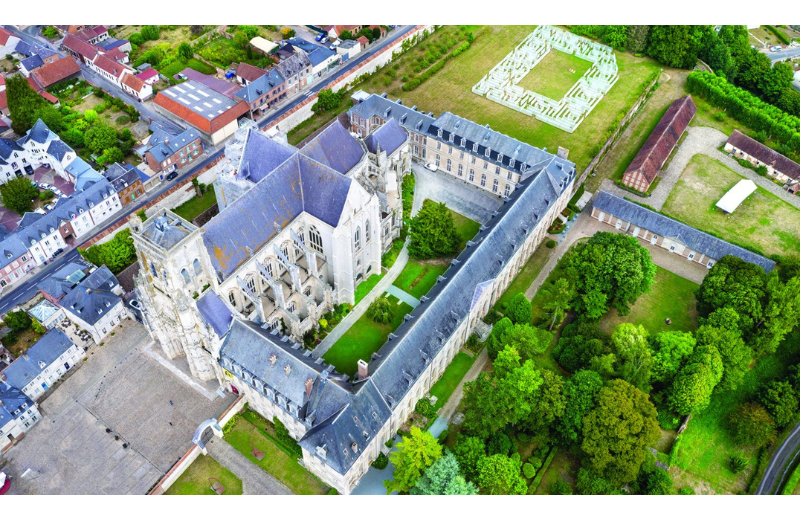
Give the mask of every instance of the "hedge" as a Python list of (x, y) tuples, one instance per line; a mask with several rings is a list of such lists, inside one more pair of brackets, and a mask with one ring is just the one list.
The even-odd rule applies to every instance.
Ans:
[(800, 483), (800, 466), (796, 467), (784, 486), (782, 493), (784, 495), (792, 495), (794, 490)]
[(772, 25), (765, 25), (765, 27), (779, 39), (782, 43), (787, 45), (790, 44), (790, 39), (781, 31), (776, 27)]
[(538, 470), (535, 478), (532, 482), (529, 488), (528, 494), (534, 494), (541, 482), (550, 465), (558, 450), (558, 447), (553, 447), (544, 462), (543, 466)]
[(418, 77), (410, 80), (402, 86), (402, 91), (409, 91), (413, 90), (426, 81), (444, 67), (448, 60), (455, 57), (470, 48), (472, 42), (465, 41), (442, 59), (433, 65), (421, 75)]

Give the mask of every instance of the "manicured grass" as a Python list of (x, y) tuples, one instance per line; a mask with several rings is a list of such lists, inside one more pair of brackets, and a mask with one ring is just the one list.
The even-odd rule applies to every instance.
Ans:
[(539, 274), (554, 250), (545, 246), (546, 238), (533, 253), (501, 297), (499, 298), (495, 308), (499, 310), (503, 303), (509, 302), (513, 297), (519, 293), (524, 293)]
[(360, 283), (356, 289), (354, 299), (355, 297), (355, 305), (357, 305), (379, 282), (383, 277), (386, 273), (381, 272), (381, 274), (374, 274), (370, 276), (365, 280)]
[(214, 189), (212, 187), (208, 187), (206, 192), (200, 197), (195, 197), (177, 207), (172, 209), (172, 211), (190, 222), (196, 218), (201, 213), (216, 203), (216, 197)]
[[(600, 322), (601, 329), (610, 334), (621, 323), (642, 324), (651, 335), (664, 331), (694, 331), (697, 326), (697, 317), (695, 291), (700, 285), (680, 277), (664, 269), (657, 267), (656, 277), (649, 293), (642, 294), (631, 308), (630, 314), (621, 317), (616, 309), (611, 309)], [(665, 323), (666, 317), (672, 321), (671, 326)]]
[(353, 375), (357, 370), (357, 360), (362, 359), (369, 362), (373, 353), (379, 350), (388, 338), (389, 334), (398, 328), (403, 322), (405, 315), (413, 310), (411, 306), (390, 295), (388, 299), (397, 306), (393, 321), (388, 324), (379, 324), (375, 322), (365, 314), (358, 319), (347, 331), (328, 351), (323, 357), (327, 363), (333, 364), (336, 370), (342, 374)]
[[(224, 436), (224, 440), (245, 456), (248, 460), (257, 465), (284, 484), (295, 494), (325, 494), (329, 488), (325, 485), (298, 463), (296, 458), (287, 454), (270, 439), (260, 432), (254, 425), (240, 417), (229, 433)], [(260, 462), (251, 455), (252, 449), (251, 445), (264, 452), (266, 456)]]
[(444, 260), (421, 260), (409, 259), (404, 268), (392, 284), (418, 299), (425, 294), (436, 284), (437, 278), (445, 272), (450, 264)]
[(242, 495), (242, 481), (227, 469), (210, 456), (200, 455), (172, 485), (164, 494), (169, 495), (217, 495), (211, 488), (213, 480), (209, 482), (209, 478), (217, 479), (225, 488), (224, 495)]
[(576, 56), (553, 49), (517, 84), (521, 87), (554, 100), (560, 100), (584, 74), (593, 64)]
[(216, 69), (197, 59), (193, 58), (185, 62), (178, 60), (175, 61), (165, 67), (159, 69), (159, 72), (165, 76), (171, 78), (188, 67), (204, 74), (212, 75), (216, 73)]
[[(757, 462), (756, 449), (743, 449), (737, 445), (729, 433), (726, 425), (728, 416), (733, 409), (741, 403), (757, 400), (760, 387), (764, 383), (784, 376), (787, 367), (797, 362), (800, 349), (800, 332), (795, 332), (784, 341), (776, 354), (761, 359), (745, 377), (741, 386), (735, 390), (714, 395), (710, 404), (704, 411), (694, 414), (686, 430), (682, 435), (677, 460), (677, 466), (687, 473), (683, 476), (690, 481), (698, 491), (711, 489), (718, 493), (735, 493), (745, 490), (750, 476), (755, 469)], [(750, 467), (738, 476), (729, 469), (729, 457), (737, 451), (743, 451), (750, 459)]]
[(665, 203), (662, 211), (687, 224), (717, 235), (729, 241), (761, 250), (768, 255), (800, 250), (800, 237), (796, 232), (800, 216), (800, 210), (760, 187), (731, 214), (727, 215), (715, 205), (724, 194), (744, 178), (716, 160), (703, 155), (696, 155), (690, 162)]
[(459, 352), (445, 370), (438, 382), (435, 383), (429, 392), (438, 398), (435, 409), (440, 409), (448, 400), (458, 385), (467, 373), (474, 362), (475, 358), (468, 355), (463, 352)]
[(478, 222), (474, 221), (463, 215), (452, 210), (449, 210), (453, 220), (456, 229), (461, 237), (461, 241), (459, 244), (459, 252), (463, 250), (466, 246), (466, 242), (472, 239), (480, 231), (480, 225)]

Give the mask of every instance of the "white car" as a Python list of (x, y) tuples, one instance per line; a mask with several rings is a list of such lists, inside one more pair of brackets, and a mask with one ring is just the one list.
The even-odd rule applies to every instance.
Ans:
[(425, 163), (425, 168), (430, 171), (435, 172), (439, 169), (438, 168), (435, 164), (431, 163), (427, 163), (426, 165)]
[(782, 48), (779, 46), (774, 46), (770, 48), (771, 53), (772, 52), (776, 52), (781, 50)]

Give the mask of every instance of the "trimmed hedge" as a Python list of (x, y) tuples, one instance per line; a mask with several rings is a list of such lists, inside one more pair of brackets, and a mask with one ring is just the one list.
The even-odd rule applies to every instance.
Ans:
[(776, 27), (772, 25), (765, 25), (764, 27), (766, 28), (778, 38), (782, 43), (787, 45), (790, 44), (790, 39), (781, 31)]
[(535, 478), (531, 484), (529, 488), (528, 494), (534, 494), (536, 490), (540, 484), (550, 465), (558, 450), (558, 447), (553, 447), (550, 451), (547, 457), (544, 462), (543, 466), (538, 470)]

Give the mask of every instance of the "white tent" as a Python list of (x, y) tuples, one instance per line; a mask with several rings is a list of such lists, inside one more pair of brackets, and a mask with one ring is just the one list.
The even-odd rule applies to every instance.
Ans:
[(757, 189), (756, 185), (753, 181), (748, 179), (749, 180), (741, 180), (722, 197), (716, 204), (717, 207), (721, 209), (726, 213), (733, 213), (743, 201)]
[(258, 36), (250, 40), (250, 44), (256, 49), (264, 54), (269, 54), (271, 51), (279, 46), (275, 43), (265, 39), (265, 38)]

